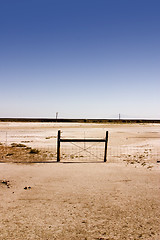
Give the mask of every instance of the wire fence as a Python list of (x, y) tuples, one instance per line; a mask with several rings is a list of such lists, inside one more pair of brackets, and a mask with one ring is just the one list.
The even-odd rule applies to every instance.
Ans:
[(19, 132), (18, 134), (14, 132), (7, 132), (1, 131), (0, 134), (0, 161), (3, 162), (49, 162), (56, 161), (56, 154), (57, 156), (56, 147), (56, 136), (46, 136), (42, 134), (38, 135), (36, 135), (34, 131), (28, 135), (27, 136), (25, 131), (23, 131)]
[(139, 163), (143, 165), (145, 165), (149, 163), (156, 163), (160, 161), (160, 150), (157, 146), (148, 144), (144, 145), (133, 145), (129, 146), (127, 145), (113, 146), (109, 146), (108, 149), (108, 161), (111, 162), (120, 162), (124, 161), (124, 162), (132, 164)]
[(62, 143), (61, 144), (61, 161), (65, 162), (67, 161), (71, 161), (90, 162), (100, 162), (104, 161), (104, 143), (98, 142), (93, 143), (81, 142), (70, 142), (68, 143), (64, 142)]
[[(50, 135), (46, 136), (43, 132), (40, 135), (33, 131), (26, 135), (26, 131), (20, 131), (19, 133), (12, 131), (0, 131), (0, 162), (53, 162), (57, 161), (57, 134)], [(133, 164), (138, 163), (143, 165), (160, 162), (160, 148), (158, 142), (156, 144), (144, 143), (143, 142), (137, 144), (119, 145), (121, 144), (114, 145), (112, 142), (112, 145), (108, 144), (107, 151), (107, 162), (113, 162), (118, 163), (125, 162), (128, 164)], [(104, 142), (95, 142), (91, 143), (85, 142), (63, 142), (60, 149), (61, 161), (64, 162), (104, 162)]]

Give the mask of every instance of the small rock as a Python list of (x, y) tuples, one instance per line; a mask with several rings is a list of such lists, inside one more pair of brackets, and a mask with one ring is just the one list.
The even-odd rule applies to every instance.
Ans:
[(24, 190), (31, 189), (31, 187), (29, 186), (27, 186), (23, 188), (26, 189)]
[(7, 180), (2, 180), (0, 181), (3, 185), (4, 183), (9, 189), (10, 187), (10, 182)]

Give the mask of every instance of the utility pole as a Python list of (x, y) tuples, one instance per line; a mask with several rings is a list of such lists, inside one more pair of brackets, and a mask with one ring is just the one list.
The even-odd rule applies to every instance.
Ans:
[(58, 112), (56, 112), (56, 121), (58, 118)]

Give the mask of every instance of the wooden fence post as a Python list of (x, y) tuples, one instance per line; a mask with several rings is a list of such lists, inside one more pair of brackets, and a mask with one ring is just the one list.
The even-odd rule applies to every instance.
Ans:
[(105, 149), (104, 158), (104, 162), (108, 161), (107, 160), (107, 150), (108, 136), (108, 131), (106, 131), (106, 135), (105, 144)]
[(57, 162), (60, 162), (60, 130), (58, 130), (57, 143)]

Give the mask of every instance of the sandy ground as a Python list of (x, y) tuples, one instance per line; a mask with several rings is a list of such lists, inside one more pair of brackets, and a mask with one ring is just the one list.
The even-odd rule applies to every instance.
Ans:
[[(90, 162), (86, 163), (69, 163), (65, 162), (55, 163), (18, 164), (14, 163), (0, 163), (0, 239), (19, 239), (46, 239), (75, 239), (90, 240), (95, 239), (100, 240), (116, 240), (131, 239), (160, 240), (160, 178), (159, 155), (154, 155), (155, 160), (144, 165), (137, 162), (130, 164), (121, 158), (116, 161), (111, 160), (106, 163), (101, 162), (97, 163)], [(37, 145), (41, 146), (54, 140), (56, 144), (56, 135), (58, 129), (62, 129), (63, 137), (82, 137), (84, 133), (90, 137), (103, 137), (104, 131), (109, 130), (110, 135), (109, 144), (114, 147), (120, 142), (121, 146), (127, 143), (131, 146), (137, 145), (150, 146), (155, 146), (158, 150), (159, 143), (160, 125), (93, 125), (73, 124), (69, 125), (65, 124), (60, 126), (55, 124), (34, 124), (0, 123), (0, 129), (1, 133), (7, 132), (7, 139), (8, 145), (14, 142), (19, 143), (23, 141), (29, 141), (30, 146), (34, 147), (35, 134), (36, 136)], [(2, 134), (0, 140), (3, 144)]]

